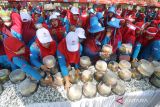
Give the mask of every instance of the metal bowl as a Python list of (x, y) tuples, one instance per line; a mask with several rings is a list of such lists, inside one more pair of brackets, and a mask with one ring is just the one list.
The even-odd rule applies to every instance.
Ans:
[(126, 54), (130, 54), (132, 51), (132, 45), (128, 44), (122, 44), (122, 45), (119, 51), (121, 52), (119, 53)]
[(0, 95), (1, 95), (4, 89), (2, 85), (0, 83)]
[(112, 54), (112, 46), (108, 44), (104, 45), (103, 44), (102, 51), (103, 52), (107, 52), (108, 54)]
[(10, 71), (7, 69), (4, 69), (0, 70), (0, 82), (2, 83), (6, 82), (9, 78)]
[(118, 73), (119, 77), (123, 80), (126, 81), (130, 81), (131, 79), (132, 74), (131, 71), (130, 71), (127, 69), (121, 69)]
[(107, 70), (107, 63), (106, 62), (102, 60), (98, 60), (96, 63), (95, 67), (97, 71), (104, 72)]
[(137, 69), (138, 69), (139, 72), (145, 77), (150, 77), (154, 72), (154, 68), (152, 64), (147, 61), (144, 61), (140, 63)]
[(12, 83), (18, 83), (24, 80), (26, 77), (25, 73), (20, 69), (15, 69), (17, 70), (12, 71), (9, 76), (10, 79)]
[(158, 78), (154, 75), (152, 77), (151, 75), (150, 82), (151, 84), (158, 88), (160, 88), (160, 79)]
[(104, 83), (108, 86), (109, 86), (113, 87), (117, 85), (118, 78), (116, 74), (113, 72), (109, 70), (106, 72), (105, 73), (103, 79), (103, 83)]
[(49, 68), (54, 68), (56, 64), (56, 60), (54, 56), (50, 55), (49, 55), (43, 58), (43, 64), (47, 66)]
[(59, 72), (55, 74), (54, 77), (54, 81), (56, 85), (60, 86), (64, 85), (64, 81), (62, 76), (60, 72)]
[(112, 92), (117, 95), (121, 96), (125, 94), (125, 86), (122, 84), (118, 82), (116, 86), (112, 88)]
[(69, 89), (67, 92), (67, 96), (69, 100), (73, 101), (77, 101), (81, 99), (82, 97), (82, 87), (76, 84), (73, 84)]
[(100, 82), (97, 87), (98, 93), (103, 96), (109, 96), (111, 93), (111, 87), (104, 84), (105, 83)]
[(137, 79), (138, 80), (142, 79), (142, 75), (138, 72), (136, 68), (132, 68), (134, 69), (131, 69), (132, 77), (133, 79)]
[(103, 80), (103, 75), (104, 77), (105, 72), (95, 72), (94, 75), (94, 79), (98, 82), (99, 82)]
[(133, 68), (137, 68), (139, 64), (139, 62), (135, 61), (137, 62), (131, 62), (132, 69)]
[(109, 58), (109, 57), (112, 53), (112, 46), (108, 44), (105, 45), (104, 44), (101, 51), (109, 54), (108, 55), (108, 56), (101, 55), (101, 58), (104, 59)]
[(29, 79), (25, 79), (24, 81), (20, 83), (19, 87), (20, 89), (20, 94), (21, 92), (22, 96), (27, 97), (31, 95), (35, 92), (36, 92), (38, 87), (36, 83), (31, 82)]
[(119, 64), (115, 61), (110, 61), (108, 64), (108, 68), (113, 71), (115, 72), (119, 72), (118, 71)]
[(153, 61), (151, 62), (154, 67), (156, 67), (160, 66), (160, 62), (156, 61)]
[(72, 68), (70, 72), (69, 70), (69, 81), (73, 84), (77, 83), (79, 81), (79, 77), (76, 77), (76, 73), (75, 69)]
[(91, 82), (88, 82), (84, 84), (83, 87), (83, 92), (84, 96), (88, 98), (92, 98), (92, 97), (96, 96), (97, 90), (96, 85), (95, 84)]
[(91, 81), (93, 78), (92, 72), (88, 70), (84, 70), (81, 75), (81, 81), (85, 83), (86, 82)]
[(131, 67), (131, 66), (130, 62), (129, 62), (125, 60), (121, 60), (119, 63), (119, 67), (122, 69), (130, 69)]
[(87, 68), (91, 65), (91, 61), (89, 57), (87, 56), (82, 56), (80, 59), (80, 64), (82, 68)]
[(155, 66), (154, 72), (155, 70), (154, 75), (158, 78), (160, 78), (160, 66), (156, 67)]

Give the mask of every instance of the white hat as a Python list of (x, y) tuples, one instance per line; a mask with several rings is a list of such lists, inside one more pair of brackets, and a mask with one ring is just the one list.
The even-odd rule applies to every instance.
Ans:
[(54, 12), (49, 18), (49, 20), (53, 19), (57, 19), (57, 16)]
[(60, 16), (60, 13), (58, 12), (53, 12), (55, 15)]
[(72, 7), (71, 9), (71, 13), (74, 14), (79, 14), (79, 11), (77, 7)]
[(51, 36), (49, 31), (45, 28), (41, 28), (36, 31), (36, 35), (38, 39), (40, 42), (41, 43), (48, 43), (53, 41), (53, 40)]
[(24, 22), (30, 21), (31, 19), (31, 17), (29, 13), (25, 12), (20, 12), (21, 20)]
[(66, 41), (67, 49), (71, 52), (73, 52), (78, 51), (79, 47), (79, 41), (78, 37), (75, 32), (69, 32), (66, 37)]
[(85, 30), (82, 28), (76, 28), (75, 32), (78, 36), (79, 38), (83, 39), (87, 38), (85, 36)]

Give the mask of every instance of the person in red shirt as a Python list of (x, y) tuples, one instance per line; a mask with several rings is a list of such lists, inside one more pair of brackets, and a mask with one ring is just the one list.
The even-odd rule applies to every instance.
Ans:
[(22, 35), (24, 43), (25, 43), (29, 48), (31, 44), (35, 41), (36, 35), (36, 28), (35, 28), (33, 20), (32, 20), (30, 15), (26, 12), (21, 12), (20, 15), (21, 15), (22, 23), (22, 27), (23, 27), (22, 31)]
[(12, 11), (11, 16), (11, 24), (12, 22), (11, 31), (12, 35), (22, 41), (23, 41), (22, 34), (22, 23), (21, 18), (19, 14), (20, 13), (18, 13), (14, 11)]
[(50, 17), (50, 19), (49, 17), (51, 25), (50, 32), (52, 36), (56, 41), (58, 43), (64, 38), (66, 34), (66, 30), (62, 23), (60, 19), (58, 19), (56, 14), (54, 12)]

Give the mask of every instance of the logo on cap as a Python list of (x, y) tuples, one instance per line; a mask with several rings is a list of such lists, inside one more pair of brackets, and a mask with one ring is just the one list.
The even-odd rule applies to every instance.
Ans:
[(47, 36), (46, 32), (42, 33), (44, 34), (44, 37), (48, 37)]
[(75, 45), (76, 41), (73, 40), (72, 43), (72, 45)]

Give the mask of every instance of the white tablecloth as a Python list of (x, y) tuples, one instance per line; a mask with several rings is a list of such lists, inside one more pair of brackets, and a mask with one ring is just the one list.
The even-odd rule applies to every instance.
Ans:
[(42, 103), (36, 103), (27, 105), (26, 107), (160, 107), (160, 90), (148, 90), (146, 91), (141, 91), (129, 93), (126, 93), (126, 94), (122, 96), (112, 95), (108, 97), (98, 97), (90, 99), (84, 98), (79, 101), (75, 102), (69, 102), (71, 101), (65, 102), (60, 102)]

